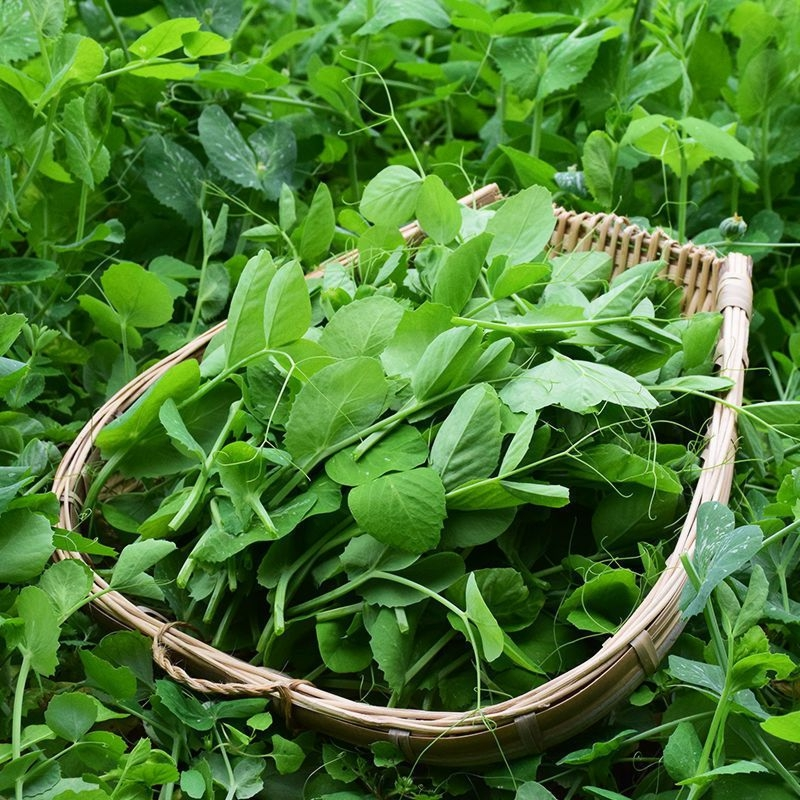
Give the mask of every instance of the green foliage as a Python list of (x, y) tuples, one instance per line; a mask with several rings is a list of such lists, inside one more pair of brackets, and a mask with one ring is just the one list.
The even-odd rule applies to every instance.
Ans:
[[(0, 795), (18, 798), (323, 797), (605, 797), (796, 796), (800, 791), (794, 760), (797, 633), (800, 344), (797, 251), (798, 12), (791, 2), (581, 2), (568, 9), (529, 2), (438, 0), (256, 4), (239, 0), (111, 0), (107, 3), (10, 0), (0, 4), (0, 630), (5, 680), (0, 691)], [(49, 564), (54, 547), (86, 553), (114, 588), (195, 624), (216, 646), (239, 650), (259, 634), (236, 622), (256, 597), (266, 658), (316, 678), (310, 652), (318, 649), (338, 690), (396, 705), (420, 700), (461, 708), (521, 693), (581, 659), (631, 611), (658, 574), (702, 463), (673, 422), (699, 431), (709, 408), (702, 396), (728, 388), (712, 374), (720, 320), (712, 313), (677, 322), (675, 305), (653, 289), (657, 263), (613, 277), (610, 258), (588, 251), (548, 259), (551, 201), (585, 212), (614, 211), (687, 240), (754, 256), (757, 288), (740, 453), (729, 507), (703, 505), (683, 603), (686, 628), (667, 665), (612, 717), (551, 754), (465, 774), (405, 764), (391, 744), (358, 751), (287, 730), (259, 699), (201, 699), (154, 675), (147, 641), (131, 633), (110, 633), (84, 612), (92, 574), (74, 560)], [(227, 315), (228, 324), (197, 361), (180, 363), (98, 436), (101, 459), (81, 533), (60, 530), (52, 471), (74, 434), (117, 388)], [(459, 207), (454, 197), (494, 180), (510, 198), (489, 212)], [(360, 252), (358, 270), (336, 263), (307, 285), (303, 273), (352, 246)], [(406, 250), (395, 227), (418, 218), (427, 237)]]

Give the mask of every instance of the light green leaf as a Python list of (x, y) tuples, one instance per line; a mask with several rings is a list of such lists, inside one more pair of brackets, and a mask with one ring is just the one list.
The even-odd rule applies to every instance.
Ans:
[(388, 474), (356, 487), (351, 491), (348, 500), (349, 508), (359, 527), (379, 541), (405, 551), (421, 553), (434, 548), (438, 543), (446, 514), (444, 488), (438, 474), (431, 468), (418, 468), (407, 471)]
[(551, 195), (544, 187), (532, 186), (507, 199), (489, 221), (485, 230), (494, 236), (486, 258), (490, 264), (495, 257), (504, 256), (508, 266), (533, 262), (548, 243), (555, 225)]
[(65, 620), (69, 614), (73, 610), (89, 597), (93, 581), (93, 573), (85, 562), (73, 559), (68, 559), (58, 562), (49, 567), (42, 575), (39, 581), (39, 587), (46, 592), (52, 601), (60, 620)]
[(435, 28), (445, 28), (449, 23), (449, 16), (437, 0), (377, 0), (373, 15), (354, 33), (358, 36), (365, 36), (380, 32), (392, 24), (411, 19), (421, 21)]
[(265, 249), (247, 261), (233, 294), (224, 335), (225, 339), (226, 364), (229, 368), (243, 361), (248, 357), (260, 352), (266, 348), (265, 306), (268, 289), (276, 273), (276, 268), (270, 255)]
[(759, 723), (761, 728), (771, 735), (783, 740), (797, 744), (800, 744), (800, 711), (794, 711), (780, 716), (773, 716)]
[(379, 172), (366, 186), (360, 204), (359, 209), (363, 216), (371, 222), (393, 227), (397, 227), (409, 221), (413, 216), (422, 184), (422, 178), (415, 172), (407, 167), (393, 164)]
[(414, 394), (419, 400), (423, 401), (460, 386), (470, 373), (480, 349), (482, 334), (480, 329), (474, 326), (449, 328), (435, 338), (425, 350), (416, 366), (411, 383)]
[(365, 357), (353, 357), (324, 367), (313, 375), (297, 394), (286, 425), (285, 448), (301, 463), (311, 463), (329, 448), (359, 434), (361, 430), (376, 420), (385, 409), (389, 387), (379, 361)]
[(635, 573), (626, 569), (607, 569), (580, 586), (567, 596), (561, 606), (559, 613), (579, 629), (600, 633), (613, 633), (621, 623), (635, 607), (640, 595)]
[(490, 246), (493, 235), (484, 232), (467, 240), (452, 251), (434, 274), (431, 295), (433, 302), (448, 306), (457, 314), (461, 312), (472, 295)]
[(312, 198), (308, 213), (303, 223), (302, 234), (300, 240), (299, 253), (304, 262), (311, 264), (316, 264), (328, 255), (335, 231), (336, 224), (332, 198), (326, 183), (319, 183)]
[(569, 504), (569, 491), (567, 487), (556, 484), (504, 480), (499, 477), (488, 480), (478, 481), (461, 486), (447, 493), (447, 509), (471, 510), (511, 508), (528, 503), (545, 507), (559, 508)]
[(431, 447), (430, 464), (439, 474), (446, 489), (452, 489), (469, 481), (488, 478), (497, 467), (502, 443), (500, 401), (495, 390), (488, 384), (483, 383), (472, 387), (461, 395), (442, 424)]
[(590, 413), (606, 403), (612, 403), (623, 407), (649, 409), (656, 408), (658, 403), (642, 384), (632, 377), (607, 365), (584, 361), (574, 360), (557, 353), (551, 360), (526, 371), (518, 377), (511, 380), (500, 392), (501, 399), (515, 412), (530, 413), (551, 405), (557, 405), (580, 414)]
[(230, 41), (215, 33), (207, 31), (191, 31), (183, 34), (181, 38), (184, 50), (188, 57), (198, 58), (225, 54), (229, 52), (231, 47)]
[(504, 645), (503, 631), (485, 601), (477, 585), (474, 573), (470, 573), (467, 580), (466, 589), (466, 612), (470, 620), (476, 627), (478, 631), (484, 657), (489, 662), (494, 661), (503, 653)]
[(150, 539), (133, 542), (122, 549), (113, 570), (110, 586), (115, 589), (122, 591), (127, 587), (137, 585), (143, 573), (155, 565), (163, 558), (176, 549), (175, 542), (163, 540)]
[(409, 470), (423, 463), (428, 458), (428, 445), (415, 426), (403, 425), (372, 446), (361, 456), (359, 444), (336, 453), (324, 463), (326, 474), (333, 480), (345, 486), (356, 486), (378, 477), (388, 472)]
[(736, 161), (748, 161), (754, 158), (753, 152), (747, 147), (741, 143), (730, 133), (707, 121), (692, 117), (688, 117), (679, 121), (680, 127), (697, 142), (712, 152), (714, 157)]
[(125, 450), (139, 441), (149, 431), (158, 424), (158, 415), (160, 407), (166, 399), (171, 398), (177, 402), (186, 399), (198, 388), (200, 381), (199, 365), (194, 359), (188, 359), (172, 367), (147, 390), (138, 400), (119, 417), (104, 427), (98, 436), (96, 441), (105, 459), (118, 452)]
[(200, 20), (193, 18), (170, 19), (158, 24), (141, 36), (128, 46), (128, 50), (135, 55), (143, 59), (150, 59), (165, 55), (183, 47), (183, 35), (200, 29)]
[(736, 528), (733, 513), (725, 506), (717, 502), (706, 502), (701, 505), (697, 514), (697, 525), (696, 542), (692, 563), (701, 583), (698, 588), (690, 581), (686, 583), (681, 600), (684, 618), (688, 618), (701, 612), (716, 585), (745, 565), (761, 548), (763, 541), (761, 529), (755, 525), (748, 525)]
[(404, 308), (394, 299), (380, 295), (374, 295), (351, 302), (339, 308), (325, 327), (319, 340), (320, 345), (332, 355), (341, 358), (356, 356), (366, 356), (375, 357), (380, 355), (392, 339), (405, 312)]
[(124, 324), (139, 328), (151, 328), (163, 325), (170, 321), (173, 311), (173, 300), (166, 286), (157, 276), (149, 272), (139, 265), (129, 262), (120, 262), (107, 268), (101, 277), (101, 284), (109, 302), (115, 309)]
[(36, 586), (25, 586), (20, 592), (16, 602), (17, 615), (23, 620), (23, 636), (19, 647), (23, 654), (29, 657), (32, 668), (40, 675), (49, 676), (53, 674), (58, 663), (57, 653), (59, 642), (60, 628), (54, 607), (46, 593)]
[(277, 348), (301, 338), (309, 328), (312, 314), (308, 288), (301, 265), (297, 260), (280, 266), (269, 284), (264, 303), (264, 332), (267, 348)]
[(456, 199), (438, 175), (428, 175), (423, 182), (416, 201), (416, 216), (424, 232), (435, 242), (442, 244), (446, 244), (452, 241), (457, 236), (461, 226), (461, 209)]

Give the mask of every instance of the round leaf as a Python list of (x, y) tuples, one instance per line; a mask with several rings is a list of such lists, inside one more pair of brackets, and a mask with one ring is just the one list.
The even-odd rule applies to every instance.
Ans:
[(350, 493), (348, 503), (355, 520), (362, 529), (380, 541), (406, 551), (420, 553), (436, 547), (439, 541), (441, 529), (446, 515), (444, 486), (437, 472), (429, 468), (419, 468), (413, 470), (385, 475), (355, 488)]

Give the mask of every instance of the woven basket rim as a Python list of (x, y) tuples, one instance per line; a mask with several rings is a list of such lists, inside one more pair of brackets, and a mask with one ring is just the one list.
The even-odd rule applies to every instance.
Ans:
[[(736, 408), (742, 403), (749, 319), (752, 303), (751, 258), (735, 253), (723, 258), (706, 248), (679, 243), (659, 231), (648, 233), (616, 214), (573, 212), (554, 206), (556, 224), (551, 244), (563, 250), (605, 250), (614, 257), (616, 269), (660, 258), (668, 264), (667, 276), (685, 288), (685, 314), (716, 308), (724, 315), (716, 352), (719, 374), (734, 381), (721, 402), (715, 402), (705, 436), (704, 466), (693, 493), (687, 516), (664, 571), (633, 613), (594, 655), (579, 665), (520, 696), (467, 712), (428, 711), (379, 707), (350, 700), (269, 668), (257, 667), (221, 652), (179, 629), (179, 623), (157, 619), (94, 575), (92, 606), (116, 625), (136, 629), (153, 640), (153, 658), (173, 677), (199, 692), (272, 696), (290, 724), (317, 729), (357, 745), (382, 739), (394, 742), (408, 759), (451, 765), (488, 763), (506, 757), (541, 751), (575, 734), (603, 715), (655, 670), (683, 627), (677, 604), (686, 578), (679, 557), (693, 550), (697, 510), (707, 500), (727, 501), (732, 482), (736, 443)], [(80, 432), (57, 468), (53, 489), (60, 502), (62, 528), (76, 529), (85, 489), (83, 471), (94, 455), (94, 440), (103, 427), (138, 398), (169, 366), (197, 355), (226, 324), (222, 321), (135, 378), (103, 405)], [(459, 201), (477, 207), (501, 199), (497, 186), (491, 183)], [(414, 222), (400, 230), (408, 242), (423, 235)], [(191, 668), (220, 676), (223, 680), (209, 680), (191, 675)], [(90, 563), (81, 554), (58, 550), (55, 559), (75, 558)], [(350, 264), (358, 255), (353, 251), (330, 261)], [(322, 275), (321, 268), (307, 277)]]

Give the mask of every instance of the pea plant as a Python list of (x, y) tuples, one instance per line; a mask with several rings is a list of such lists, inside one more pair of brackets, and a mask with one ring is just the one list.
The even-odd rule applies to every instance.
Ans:
[[(797, 212), (798, 14), (795, 2), (581, 0), (568, 7), (517, 0), (320, 0), (263, 4), (255, 0), (8, 0), (0, 5), (0, 688), (0, 796), (46, 800), (122, 798), (637, 798), (796, 797), (799, 457)], [(110, 631), (86, 606), (92, 574), (82, 561), (50, 562), (55, 548), (82, 554), (117, 590), (194, 626), (207, 641), (372, 703), (470, 710), (519, 693), (586, 659), (632, 610), (660, 572), (699, 471), (700, 432), (720, 381), (713, 372), (716, 314), (680, 318), (677, 297), (654, 262), (613, 277), (608, 260), (595, 254), (548, 256), (552, 201), (578, 211), (618, 213), (684, 240), (753, 256), (756, 295), (736, 474), (729, 504), (701, 508), (697, 552), (685, 561), (684, 631), (661, 668), (601, 723), (547, 753), (465, 771), (410, 764), (388, 743), (363, 750), (287, 726), (260, 698), (224, 699), (194, 694), (154, 670), (147, 640), (131, 631)], [(51, 476), (66, 447), (98, 407), (140, 372), (226, 317), (229, 323), (198, 362), (179, 363), (140, 403), (103, 431), (80, 531), (60, 529)], [(508, 199), (489, 210), (461, 209), (453, 198), (495, 181)], [(332, 255), (358, 251), (357, 268), (333, 260), (321, 277), (303, 278)], [(418, 217), (428, 238), (407, 245), (396, 228)]]

